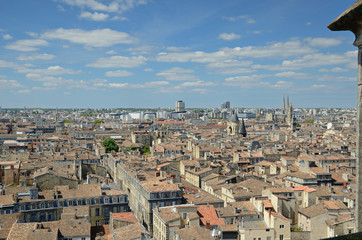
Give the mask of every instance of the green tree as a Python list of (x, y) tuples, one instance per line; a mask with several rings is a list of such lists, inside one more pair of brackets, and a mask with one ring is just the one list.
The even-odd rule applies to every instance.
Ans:
[(106, 147), (106, 152), (109, 153), (113, 150), (117, 152), (118, 152), (119, 148), (119, 147), (115, 141), (115, 140), (111, 138), (108, 138), (106, 139), (102, 142), (102, 146)]
[(141, 152), (143, 155), (147, 155), (151, 154), (151, 152), (149, 146), (146, 144), (142, 147)]
[(306, 118), (305, 123), (308, 123), (313, 124), (314, 123), (314, 119), (307, 119)]
[(66, 119), (62, 122), (66, 123), (70, 123), (71, 122), (67, 119)]
[(95, 119), (94, 124), (98, 124), (103, 123), (105, 122), (102, 120), (96, 120)]

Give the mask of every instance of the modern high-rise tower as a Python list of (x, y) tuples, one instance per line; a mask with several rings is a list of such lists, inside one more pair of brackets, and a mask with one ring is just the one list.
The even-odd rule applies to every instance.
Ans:
[(185, 102), (184, 102), (181, 100), (180, 100), (176, 102), (175, 108), (175, 112), (181, 112), (185, 111)]

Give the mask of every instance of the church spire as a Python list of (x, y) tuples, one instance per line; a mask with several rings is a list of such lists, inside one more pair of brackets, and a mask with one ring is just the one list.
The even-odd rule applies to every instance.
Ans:
[(58, 122), (59, 118), (58, 107), (56, 107), (56, 111), (55, 122)]
[(283, 114), (285, 114), (285, 95), (283, 95)]

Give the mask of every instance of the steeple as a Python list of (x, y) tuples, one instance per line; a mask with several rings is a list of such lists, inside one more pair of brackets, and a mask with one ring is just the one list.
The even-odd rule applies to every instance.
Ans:
[(240, 124), (239, 134), (243, 136), (244, 137), (248, 136), (247, 135), (245, 124), (244, 120), (242, 117), (241, 126)]
[(285, 113), (285, 109), (286, 111), (285, 106), (285, 97), (283, 94), (283, 110), (282, 111), (284, 115)]
[(232, 114), (228, 120), (227, 125), (227, 134), (231, 136), (233, 136), (237, 135), (239, 130), (240, 124), (236, 111), (233, 110)]
[(229, 119), (230, 122), (239, 122), (239, 120), (237, 114), (235, 110), (233, 110), (231, 115)]
[(58, 122), (59, 118), (58, 108), (56, 106), (56, 111), (55, 122)]

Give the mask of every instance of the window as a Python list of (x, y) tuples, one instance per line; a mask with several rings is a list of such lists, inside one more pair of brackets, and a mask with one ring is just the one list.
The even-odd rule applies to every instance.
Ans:
[(299, 191), (298, 196), (302, 196), (302, 192), (300, 192)]
[(109, 203), (110, 201), (110, 199), (109, 198), (105, 198), (104, 201), (105, 203)]
[(78, 200), (78, 204), (77, 202), (78, 205), (82, 205), (82, 200)]
[(284, 239), (283, 235), (280, 235), (279, 240), (283, 240)]
[(284, 229), (284, 225), (280, 225), (280, 229)]
[(187, 213), (183, 213), (183, 219), (186, 219), (187, 217)]
[(72, 206), (73, 205), (73, 201), (71, 199), (68, 203), (69, 206)]
[(97, 208), (95, 210), (95, 216), (100, 216), (100, 210), (101, 209)]
[(99, 220), (96, 220), (96, 226), (99, 226)]

